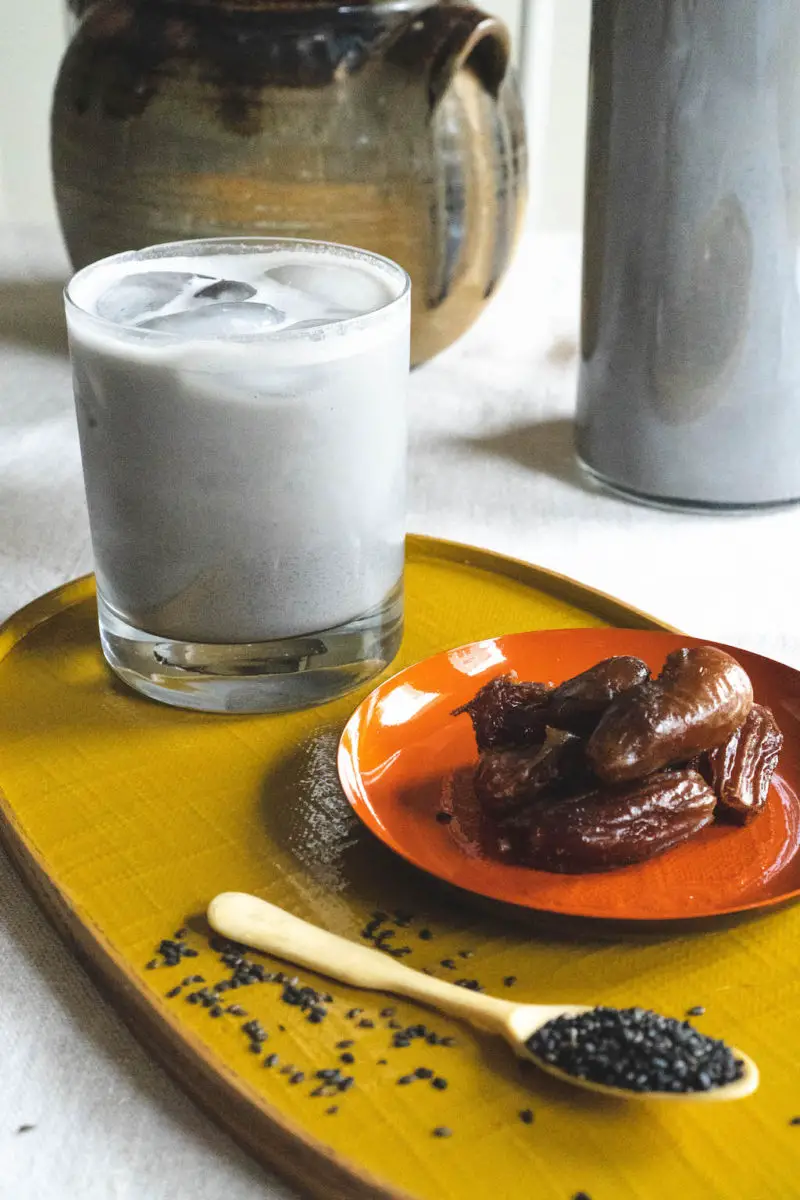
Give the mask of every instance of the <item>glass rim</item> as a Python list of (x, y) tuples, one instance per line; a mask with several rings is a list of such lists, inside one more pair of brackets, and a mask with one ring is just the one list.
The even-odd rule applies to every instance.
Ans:
[(100, 328), (121, 334), (136, 333), (138, 341), (152, 341), (156, 344), (171, 344), (191, 341), (184, 336), (165, 330), (123, 324), (101, 316), (80, 304), (71, 290), (80, 277), (88, 277), (94, 270), (119, 262), (157, 261), (161, 258), (178, 257), (180, 250), (207, 246), (216, 247), (218, 251), (223, 247), (261, 246), (268, 250), (289, 249), (306, 247), (332, 252), (335, 256), (357, 258), (375, 263), (387, 275), (394, 275), (401, 285), (399, 291), (384, 304), (365, 313), (335, 319), (310, 331), (289, 327), (278, 331), (241, 335), (235, 338), (215, 339), (229, 343), (254, 344), (291, 340), (311, 340), (308, 333), (313, 332), (315, 341), (324, 340), (334, 332), (357, 323), (361, 328), (383, 318), (409, 297), (411, 289), (411, 278), (401, 265), (384, 255), (352, 245), (319, 239), (250, 235), (234, 235), (184, 239), (149, 245), (138, 249), (118, 252), (93, 261), (73, 273), (62, 290), (66, 312), (73, 311)]

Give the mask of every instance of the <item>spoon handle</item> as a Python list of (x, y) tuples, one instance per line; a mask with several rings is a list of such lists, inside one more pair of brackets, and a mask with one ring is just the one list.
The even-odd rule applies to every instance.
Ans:
[(245, 893), (227, 892), (214, 897), (208, 908), (208, 921), (219, 934), (360, 988), (391, 992), (414, 999), (492, 1031), (500, 1031), (515, 1004), (465, 989), (420, 973), (397, 962), (381, 952), (362, 946), (312, 925), (263, 900)]

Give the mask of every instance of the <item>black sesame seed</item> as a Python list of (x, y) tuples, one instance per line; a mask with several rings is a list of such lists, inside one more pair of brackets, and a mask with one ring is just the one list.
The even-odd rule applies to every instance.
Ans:
[(420, 930), (418, 935), (421, 940), (430, 940), (434, 937), (432, 933), (429, 929), (425, 928)]
[(27, 1123), (21, 1125), (17, 1127), (16, 1132), (18, 1134), (23, 1134), (32, 1131), (37, 1127), (33, 1124)]
[(589, 1194), (583, 1191), (574, 1194), (571, 1200), (592, 1200)]
[(179, 985), (174, 987), (166, 993), (166, 998), (173, 998), (181, 994), (183, 988)]
[(432, 1080), (432, 1086), (438, 1090), (446, 1090), (448, 1086), (448, 1082), (445, 1078), (441, 1077), (437, 1077)]
[(408, 1085), (414, 1082), (414, 1075), (405, 1075), (397, 1079), (397, 1085)]
[(180, 940), (186, 937), (190, 933), (189, 928), (185, 927), (176, 931), (173, 935), (176, 940)]
[(382, 1058), (382, 1059), (377, 1060), (377, 1065), (387, 1065), (387, 1060)]
[(456, 965), (455, 960), (448, 958), (441, 960), (440, 965), (445, 968), (450, 969), (455, 969)]
[(419, 1067), (414, 1072), (415, 1076), (420, 1079), (432, 1079), (434, 1074), (433, 1070), (423, 1067)]
[(439, 1138), (448, 1138), (452, 1136), (452, 1131), (447, 1127), (442, 1126), (434, 1129), (433, 1132), (433, 1136)]
[(354, 1041), (351, 1039), (346, 1039), (336, 1043), (336, 1048), (344, 1050), (348, 1049), (354, 1045)]
[(451, 813), (444, 811), (439, 811), (436, 815), (436, 820), (438, 823), (446, 825), (451, 823), (453, 819), (453, 815)]
[(364, 1011), (359, 1008), (353, 1008), (346, 1013), (346, 1019), (353, 1019), (360, 1015)]
[(340, 1055), (340, 1061), (346, 1065), (350, 1065), (354, 1063), (355, 1059), (353, 1054), (349, 1052), (346, 1052)]
[(405, 1048), (410, 1047), (411, 1043), (410, 1039), (404, 1037), (396, 1036), (393, 1040), (393, 1046), (396, 1048)]
[(271, 1068), (275, 1066), (279, 1061), (279, 1055), (276, 1053), (271, 1053), (265, 1057), (264, 1062), (264, 1066), (267, 1068)]
[(367, 1018), (363, 1018), (358, 1023), (358, 1027), (361, 1028), (370, 1029), (374, 1028), (374, 1022)]
[(227, 1012), (234, 1016), (242, 1017), (247, 1015), (247, 1011), (242, 1007), (238, 1005), (234, 1004), (227, 1007)]
[(339, 1068), (327, 1068), (325, 1069), (320, 1069), (316, 1071), (316, 1078), (327, 1080), (332, 1080), (338, 1077), (340, 1073)]
[(210, 1008), (210, 1016), (213, 1018), (217, 1018), (221, 1016), (223, 1012), (223, 1008), (219, 1005), (215, 1005)]
[(158, 962), (155, 958), (146, 963), (146, 969), (150, 970), (154, 969), (158, 966)]
[(427, 1035), (426, 1040), (427, 1044), (434, 1046), (441, 1044), (441, 1039), (434, 1033), (432, 1032)]
[(281, 1024), (280, 1023), (277, 1027), (280, 1032), (286, 1032), (285, 1028), (286, 1027)]
[(800, 1126), (800, 1116), (795, 1116), (790, 1119), (789, 1124), (791, 1126)]
[(503, 982), (505, 987), (511, 987), (515, 985), (517, 981), (517, 976), (509, 975), (504, 978)]
[(479, 992), (484, 991), (483, 987), (477, 979), (465, 979), (459, 979), (454, 981), (456, 986), (462, 987), (468, 990)]
[(339, 1092), (346, 1092), (354, 1085), (355, 1081), (354, 1076), (346, 1076), (338, 1081), (337, 1085)]
[(439, 1045), (447, 1047), (452, 1047), (456, 1045), (456, 1039), (450, 1036), (446, 1036), (439, 1039)]
[(183, 957), (198, 957), (199, 952), (195, 949), (191, 948), (183, 948), (182, 953)]
[(724, 1042), (703, 1035), (689, 1024), (639, 1008), (619, 1009), (599, 1007), (573, 1017), (558, 1017), (539, 1029), (525, 1044), (532, 1053), (569, 1074), (618, 1088), (641, 1092), (690, 1092), (705, 1091), (742, 1077), (744, 1067)]
[(261, 1053), (261, 1044), (258, 1042), (252, 1041), (249, 1046), (250, 1053), (259, 1054)]
[(519, 1117), (522, 1122), (527, 1125), (531, 1125), (534, 1120), (534, 1112), (530, 1109), (524, 1109), (519, 1112)]
[(474, 952), (470, 950), (463, 950), (459, 951), (460, 958), (469, 959), (474, 956)]
[(388, 1007), (381, 1010), (380, 1014), (381, 1018), (385, 1018), (386, 1019), (394, 1017), (396, 1012), (396, 1009), (392, 1007)]
[(297, 1071), (290, 1077), (289, 1082), (290, 1084), (295, 1085), (301, 1083), (305, 1080), (305, 1075), (303, 1071)]
[(335, 1115), (339, 1110), (337, 1105), (333, 1105), (326, 1110), (326, 1115)]
[(705, 1015), (706, 1010), (704, 1006), (697, 1005), (686, 1010), (686, 1017), (693, 1017)]

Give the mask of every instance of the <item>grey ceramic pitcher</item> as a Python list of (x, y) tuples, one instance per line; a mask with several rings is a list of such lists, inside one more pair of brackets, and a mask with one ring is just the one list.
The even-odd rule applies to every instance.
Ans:
[(594, 0), (592, 41), (582, 344), (577, 443), (580, 459), (602, 481), (637, 498), (692, 507), (746, 507), (800, 499), (800, 298), (798, 294), (798, 251), (800, 247), (800, 0)]

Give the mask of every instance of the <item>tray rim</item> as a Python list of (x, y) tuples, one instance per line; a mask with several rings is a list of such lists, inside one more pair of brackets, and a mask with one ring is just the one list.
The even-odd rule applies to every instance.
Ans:
[[(166, 1006), (158, 1006), (129, 962), (117, 952), (97, 925), (48, 874), (44, 857), (23, 827), (0, 785), (0, 843), (41, 911), (140, 1043), (210, 1119), (223, 1128), (240, 1147), (287, 1182), (325, 1200), (417, 1200), (412, 1194), (394, 1187), (300, 1128), (247, 1084), (223, 1060), (217, 1060), (194, 1033), (185, 1027)], [(613, 623), (632, 621), (627, 627), (679, 632), (670, 626), (612, 596), (557, 572), (490, 550), (426, 535), (408, 534), (407, 553), (472, 566), (514, 580), (584, 608)], [(93, 573), (59, 585), (18, 609), (0, 624), (0, 662), (35, 628), (70, 608), (92, 598), (96, 591)]]

